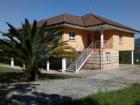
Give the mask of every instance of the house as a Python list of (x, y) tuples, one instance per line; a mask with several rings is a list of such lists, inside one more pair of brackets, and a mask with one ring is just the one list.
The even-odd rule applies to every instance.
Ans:
[[(67, 62), (71, 61), (64, 58), (62, 60), (62, 71), (71, 71), (78, 72), (82, 69), (86, 69), (93, 70), (95, 69), (100, 70), (105, 69), (118, 68), (119, 66), (120, 53), (123, 52), (130, 52), (131, 54), (131, 64), (134, 64), (133, 60), (134, 58), (133, 54), (134, 48), (134, 35), (135, 33), (139, 33), (140, 31), (137, 30), (124, 25), (119, 23), (91, 13), (90, 13), (83, 16), (76, 16), (69, 14), (64, 14), (44, 20), (38, 21), (38, 26), (42, 25), (45, 21), (49, 25), (46, 27), (48, 30), (53, 28), (62, 27), (63, 27), (63, 33), (62, 38), (63, 42), (68, 40), (68, 45), (69, 45), (76, 49), (76, 50), (79, 54), (79, 56), (74, 60), (67, 65)], [(47, 62), (47, 67), (49, 70), (49, 62)]]

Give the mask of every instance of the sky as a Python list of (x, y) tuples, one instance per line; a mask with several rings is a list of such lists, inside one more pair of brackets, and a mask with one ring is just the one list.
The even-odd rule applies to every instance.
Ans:
[[(0, 31), (6, 32), (8, 28), (6, 22), (8, 22), (15, 26), (16, 28), (21, 27), (21, 23), (25, 21), (24, 20), (26, 17), (31, 22), (34, 20), (40, 20), (44, 19), (58, 15), (65, 13), (68, 13), (76, 15), (83, 15), (87, 13), (93, 13), (121, 23), (130, 27), (140, 30), (140, 0), (1, 0), (0, 3)], [(140, 38), (140, 34), (138, 34), (137, 33), (136, 38)], [(1, 34), (0, 37), (1, 38), (2, 38)]]

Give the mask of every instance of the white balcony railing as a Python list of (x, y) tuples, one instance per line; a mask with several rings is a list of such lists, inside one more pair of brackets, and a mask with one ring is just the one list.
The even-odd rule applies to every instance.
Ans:
[[(113, 48), (113, 42), (109, 40), (104, 40), (104, 44), (103, 48)], [(101, 46), (101, 42), (102, 41), (98, 40), (96, 41), (95, 42), (95, 48), (100, 48)]]

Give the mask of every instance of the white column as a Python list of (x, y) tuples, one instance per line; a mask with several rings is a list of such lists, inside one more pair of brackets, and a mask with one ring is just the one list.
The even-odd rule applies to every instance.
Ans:
[(47, 71), (51, 70), (50, 69), (50, 64), (48, 59), (47, 61)]
[(100, 40), (100, 44), (101, 46), (99, 47), (103, 48), (104, 46), (104, 34), (102, 29), (101, 31)]
[(14, 67), (14, 58), (11, 58), (11, 67)]
[(25, 69), (25, 64), (23, 62), (23, 69)]
[(62, 72), (65, 72), (66, 68), (66, 58), (62, 58)]
[(131, 64), (134, 64), (134, 51), (132, 49), (131, 54)]

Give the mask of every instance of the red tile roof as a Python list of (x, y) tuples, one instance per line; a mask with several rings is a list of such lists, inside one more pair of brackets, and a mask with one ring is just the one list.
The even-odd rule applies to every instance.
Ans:
[(47, 19), (39, 21), (38, 22), (38, 26), (42, 25), (44, 22), (47, 22), (48, 25), (53, 25), (63, 23), (67, 23), (80, 26), (85, 27), (95, 26), (101, 24), (106, 24), (122, 28), (137, 32), (140, 32), (140, 31), (137, 30), (127, 26), (111, 20), (105, 18), (100, 16), (95, 15), (95, 14), (90, 13), (88, 14), (87, 14), (83, 16), (76, 16), (69, 14), (64, 14), (57, 16)]
[(60, 23), (65, 22), (78, 25), (83, 26), (84, 24), (82, 18), (80, 16), (76, 16), (68, 14), (65, 14), (57, 16), (44, 20), (38, 21), (38, 23), (39, 27), (41, 25), (45, 22), (47, 22), (47, 25), (51, 25)]

